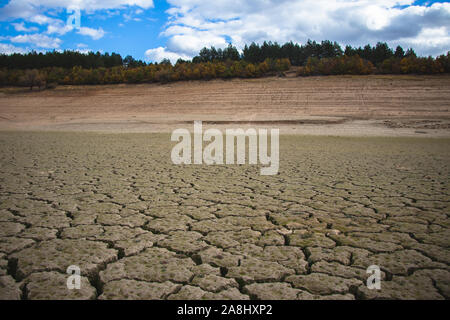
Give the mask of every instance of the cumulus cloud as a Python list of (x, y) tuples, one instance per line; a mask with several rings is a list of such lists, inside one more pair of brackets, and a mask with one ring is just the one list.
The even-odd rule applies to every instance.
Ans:
[(22, 49), (24, 48), (17, 47), (13, 45), (4, 43), (0, 43), (0, 54), (5, 54), (20, 53), (24, 53), (28, 50)]
[(105, 32), (102, 28), (96, 29), (91, 28), (87, 27), (81, 27), (77, 33), (82, 34), (80, 35), (90, 36), (92, 39), (97, 40), (101, 38), (105, 35)]
[(15, 29), (16, 31), (21, 32), (34, 32), (38, 31), (38, 28), (34, 27), (30, 27), (28, 28), (26, 27), (24, 22), (20, 22), (22, 23), (12, 23), (12, 25)]
[(446, 27), (440, 27), (436, 28), (426, 28), (422, 29), (420, 33), (416, 37), (410, 38), (399, 39), (399, 44), (405, 47), (410, 46), (414, 48), (423, 55), (427, 56), (429, 55), (434, 56), (439, 55), (446, 52), (450, 50), (450, 36)]
[(54, 17), (56, 12), (63, 10), (69, 11), (78, 9), (89, 14), (101, 10), (108, 13), (113, 12), (131, 7), (134, 7), (135, 14), (141, 14), (144, 10), (154, 6), (153, 0), (38, 0), (10, 0), (7, 4), (0, 7), (0, 21), (6, 21), (23, 20), (20, 22), (11, 24), (16, 31), (25, 33), (32, 32), (36, 32), (40, 29), (33, 27), (27, 28), (24, 22), (37, 24), (47, 29), (40, 34), (35, 33), (31, 35), (22, 34), (15, 37), (9, 37), (10, 41), (16, 43), (29, 43), (41, 48), (55, 49), (59, 47), (62, 41), (58, 38), (53, 38), (48, 35), (54, 34), (61, 36), (75, 30), (79, 35), (88, 36), (95, 40), (102, 38), (106, 33), (102, 28), (96, 29), (87, 27), (75, 28), (66, 24), (66, 21)]
[(178, 34), (173, 36), (168, 40), (167, 44), (167, 48), (171, 51), (190, 56), (197, 54), (199, 50), (208, 45), (208, 46), (223, 47), (227, 45), (227, 43), (224, 38), (209, 32), (200, 32), (202, 31), (191, 34)]
[[(282, 43), (289, 41), (303, 43), (310, 39), (319, 41), (327, 39), (355, 46), (385, 41), (392, 46), (414, 47), (420, 55), (436, 55), (450, 50), (450, 3), (436, 3), (418, 6), (414, 0), (219, 0), (212, 1), (196, 0), (167, 0), (170, 6), (167, 12), (169, 16), (160, 35), (167, 39), (164, 46), (149, 50), (147, 56), (157, 57), (161, 54), (168, 54), (167, 58), (176, 57), (193, 57), (203, 46), (225, 47), (229, 41), (241, 49), (245, 44), (270, 40)], [(24, 33), (37, 33), (37, 27), (30, 27), (28, 23), (34, 23), (44, 30), (41, 37), (55, 35), (59, 37), (73, 31), (96, 40), (105, 36), (107, 30), (84, 27), (80, 29), (73, 29), (51, 12), (60, 12), (66, 9), (82, 9), (84, 14), (102, 10), (104, 16), (121, 14), (125, 21), (143, 22), (152, 19), (144, 16), (144, 10), (154, 7), (154, 0), (10, 0), (7, 4), (0, 7), (0, 21), (13, 21), (19, 19), (19, 23), (12, 24), (16, 31)]]
[(303, 43), (310, 39), (321, 41), (327, 39), (357, 46), (369, 43), (374, 44), (379, 41), (386, 41), (392, 46), (400, 45), (416, 48), (419, 54), (438, 54), (450, 49), (449, 33), (450, 3), (435, 3), (429, 6), (414, 5), (415, 1), (411, 0), (270, 0), (263, 1), (253, 0), (219, 0), (213, 1), (191, 0), (167, 0), (172, 7), (168, 10), (169, 20), (162, 35), (168, 37), (167, 48), (170, 52), (192, 56), (203, 46), (224, 47), (228, 41), (240, 48), (249, 43), (270, 40), (282, 43), (289, 41)]
[(22, 18), (29, 18), (48, 9), (60, 8), (69, 9), (76, 9), (92, 11), (107, 9), (120, 9), (129, 6), (136, 6), (145, 9), (150, 8), (154, 6), (153, 0), (38, 0), (40, 1), (32, 0), (10, 0), (8, 4), (1, 8), (0, 13), (0, 20)]
[(9, 40), (14, 43), (25, 43), (32, 44), (37, 47), (42, 48), (48, 49), (53, 48), (59, 48), (60, 45), (62, 41), (58, 38), (53, 38), (46, 35), (40, 34), (27, 34), (25, 35), (19, 35), (14, 37), (10, 37)]
[(72, 26), (61, 23), (56, 23), (48, 26), (47, 29), (46, 33), (49, 34), (54, 34), (63, 35), (73, 30), (73, 28)]
[(146, 57), (150, 60), (152, 61), (159, 62), (164, 59), (169, 59), (172, 63), (176, 63), (177, 60), (181, 58), (185, 60), (190, 59), (190, 56), (184, 55), (186, 54), (181, 54), (170, 51), (163, 47), (157, 47), (159, 48), (150, 49), (145, 52)]
[(82, 43), (78, 43), (77, 46), (78, 47), (74, 50), (81, 53), (86, 54), (92, 51), (93, 50), (89, 49), (87, 44)]

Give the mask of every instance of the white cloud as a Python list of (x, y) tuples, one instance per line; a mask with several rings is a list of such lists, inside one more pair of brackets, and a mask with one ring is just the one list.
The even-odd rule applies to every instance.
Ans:
[(447, 27), (440, 27), (438, 28), (425, 28), (421, 31), (417, 37), (401, 39), (399, 40), (400, 44), (406, 47), (412, 47), (423, 55), (427, 56), (429, 55), (434, 56), (438, 55), (443, 54), (450, 50), (450, 36)]
[(158, 48), (150, 49), (145, 52), (146, 57), (151, 61), (158, 62), (159, 62), (164, 59), (169, 59), (172, 63), (176, 63), (177, 60), (181, 58), (185, 60), (190, 59), (190, 56), (169, 51), (167, 48), (159, 47)]
[(105, 31), (102, 28), (96, 29), (91, 28), (87, 27), (81, 27), (78, 31), (77, 33), (82, 34), (80, 35), (90, 36), (92, 39), (97, 40), (101, 38), (105, 35)]
[(12, 23), (12, 25), (15, 29), (16, 31), (21, 32), (34, 32), (38, 31), (38, 28), (34, 27), (30, 27), (28, 28), (26, 27), (24, 22), (20, 22), (22, 23)]
[(203, 46), (225, 47), (228, 39), (239, 48), (254, 41), (259, 42), (270, 40), (282, 43), (289, 41), (303, 43), (310, 39), (319, 41), (326, 39), (356, 46), (385, 41), (394, 46), (400, 44), (406, 47), (414, 46), (419, 54), (439, 53), (450, 49), (449, 33), (450, 27), (450, 3), (435, 3), (429, 7), (413, 5), (414, 0), (270, 0), (263, 1), (253, 0), (217, 0), (213, 1), (193, 0), (167, 0), (172, 7), (167, 11), (170, 17), (162, 36), (168, 37), (167, 48), (171, 53), (193, 56)]
[(137, 22), (139, 22), (143, 20), (140, 18), (134, 17), (133, 14), (128, 14), (124, 13), (123, 16), (126, 22), (130, 21), (131, 20)]
[(390, 19), (396, 15), (399, 10), (388, 10), (384, 8), (374, 5), (370, 5), (362, 11), (362, 15), (365, 17), (366, 23), (367, 28), (371, 30), (381, 30), (389, 24)]
[(61, 41), (59, 38), (52, 38), (46, 35), (40, 34), (28, 34), (24, 35), (19, 35), (14, 37), (10, 37), (9, 40), (14, 43), (29, 43), (41, 48), (49, 49), (50, 48), (59, 48)]
[[(61, 40), (57, 38), (51, 38), (47, 35), (56, 34), (61, 36), (75, 29), (71, 26), (67, 26), (65, 21), (55, 18), (55, 13), (65, 10), (70, 10), (79, 9), (88, 14), (96, 11), (103, 10), (110, 15), (119, 10), (125, 9), (132, 6), (134, 11), (137, 15), (143, 13), (142, 9), (147, 9), (154, 6), (153, 0), (38, 0), (10, 0), (8, 3), (0, 8), (0, 21), (21, 19), (26, 21), (12, 24), (18, 32), (35, 32), (39, 30), (36, 27), (26, 28), (25, 22), (32, 22), (47, 27), (45, 34), (21, 35), (9, 39), (14, 42), (31, 43), (39, 47), (46, 48), (57, 48), (61, 45)], [(95, 40), (102, 38), (106, 33), (102, 28), (96, 29), (85, 27), (81, 27), (80, 29), (76, 29), (78, 34), (88, 36)], [(134, 21), (141, 21), (138, 17)]]
[(14, 45), (2, 43), (0, 43), (0, 53), (3, 54), (21, 53), (25, 53), (27, 50), (23, 48), (14, 46)]
[(81, 53), (86, 54), (92, 51), (93, 50), (89, 49), (88, 45), (83, 43), (78, 43), (77, 46), (78, 47), (74, 50)]
[(73, 30), (73, 28), (72, 26), (60, 23), (58, 24), (52, 24), (47, 27), (47, 29), (46, 33), (50, 34), (54, 34), (63, 35)]
[(89, 54), (87, 53), (92, 52), (92, 50), (87, 48), (78, 48), (73, 50), (83, 54)]
[[(167, 11), (169, 18), (161, 35), (168, 38), (166, 46), (154, 49), (152, 55), (166, 53), (171, 56), (193, 57), (203, 46), (225, 47), (229, 41), (241, 49), (246, 43), (270, 40), (282, 43), (289, 41), (304, 43), (307, 39), (320, 40), (327, 39), (357, 46), (380, 41), (386, 41), (392, 46), (414, 47), (419, 54), (436, 54), (450, 50), (450, 3), (435, 3), (431, 5), (414, 5), (415, 0), (222, 0), (209, 1), (199, 0), (166, 0), (171, 7)], [(109, 15), (124, 14), (125, 20), (143, 21), (150, 18), (143, 16), (144, 10), (154, 7), (154, 0), (11, 0), (0, 9), (0, 20), (24, 19), (23, 22), (12, 25), (20, 32), (37, 32), (35, 27), (27, 27), (26, 23), (35, 23), (47, 28), (45, 34), (61, 36), (73, 30), (65, 25), (65, 21), (55, 18), (54, 13), (69, 8), (78, 8), (83, 10), (83, 14), (103, 10)], [(102, 29), (95, 29), (84, 27), (76, 32), (94, 39), (101, 39), (107, 33)]]
[(37, 14), (33, 15), (27, 19), (28, 21), (36, 23), (42, 25), (58, 22), (60, 20), (46, 16), (42, 14)]
[(168, 40), (167, 47), (170, 51), (175, 52), (189, 56), (197, 54), (203, 47), (208, 46), (223, 47), (227, 45), (227, 43), (224, 38), (213, 34), (209, 32), (194, 32), (191, 34), (178, 34), (173, 36)]
[(109, 9), (120, 9), (129, 6), (136, 6), (145, 9), (150, 8), (154, 6), (153, 0), (38, 0), (40, 1), (32, 0), (10, 0), (8, 4), (0, 9), (0, 20), (20, 18), (29, 18), (39, 13), (43, 10), (45, 11), (49, 9), (62, 8), (76, 8), (81, 10), (85, 10), (90, 12), (98, 10)]

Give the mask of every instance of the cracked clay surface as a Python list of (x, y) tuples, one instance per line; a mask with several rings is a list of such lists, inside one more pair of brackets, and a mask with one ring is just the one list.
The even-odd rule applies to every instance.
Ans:
[[(170, 155), (173, 144), (167, 134), (118, 134), (2, 132), (0, 138), (0, 299), (450, 299), (450, 195), (450, 139), (373, 138), (349, 138), (282, 136), (280, 140), (280, 173), (275, 176), (260, 176), (258, 166), (178, 166), (171, 164)], [(382, 271), (381, 290), (368, 290), (366, 268), (371, 265), (379, 265)], [(66, 269), (74, 264), (81, 269), (81, 290), (68, 290)]]

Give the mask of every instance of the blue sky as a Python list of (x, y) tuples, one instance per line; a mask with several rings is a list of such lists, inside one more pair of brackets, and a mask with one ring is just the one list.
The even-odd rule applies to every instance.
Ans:
[[(194, 0), (0, 0), (0, 53), (73, 49), (83, 51), (116, 52), (124, 55), (130, 54), (136, 58), (148, 61), (157, 61), (167, 57), (174, 61), (180, 57), (187, 59), (192, 57), (204, 46), (225, 47), (230, 41), (240, 49), (247, 43), (269, 40), (280, 42), (292, 41), (302, 43), (309, 39), (320, 41), (327, 39), (356, 46), (385, 40), (392, 46), (414, 47), (418, 53), (424, 55), (436, 55), (450, 51), (450, 3), (445, 1), (381, 0), (376, 1), (364, 0), (219, 0), (212, 1)], [(80, 10), (80, 26), (67, 25), (67, 18), (73, 13)]]

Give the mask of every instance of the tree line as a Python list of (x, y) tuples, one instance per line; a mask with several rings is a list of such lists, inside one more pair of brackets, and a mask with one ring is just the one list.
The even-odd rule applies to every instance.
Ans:
[(406, 56), (402, 58), (396, 57), (391, 57), (375, 65), (370, 61), (362, 58), (358, 55), (351, 56), (347, 55), (331, 58), (324, 58), (320, 59), (315, 57), (309, 57), (304, 67), (299, 68), (297, 74), (299, 76), (328, 75), (357, 75), (380, 74), (435, 74), (450, 73), (450, 52), (446, 55), (442, 55), (436, 58), (428, 57), (418, 57), (414, 55)]
[(130, 83), (163, 83), (186, 80), (209, 80), (219, 78), (225, 79), (232, 78), (254, 78), (269, 75), (276, 75), (282, 72), (289, 70), (290, 64), (288, 59), (267, 59), (259, 64), (253, 64), (243, 60), (237, 61), (228, 60), (224, 62), (203, 62), (195, 63), (177, 62), (174, 66), (170, 62), (150, 64), (142, 66), (134, 67), (115, 66), (110, 68), (103, 67), (86, 69), (80, 66), (76, 66), (72, 68), (50, 67), (39, 69), (8, 69), (0, 70), (0, 85), (7, 85), (24, 86), (29, 87), (32, 91), (33, 87), (46, 88), (52, 88), (59, 84), (68, 85), (83, 85)]
[(0, 69), (39, 69), (51, 67), (72, 68), (76, 66), (80, 66), (83, 68), (98, 68), (103, 67), (110, 68), (116, 66), (121, 66), (125, 63), (120, 54), (112, 53), (113, 54), (106, 53), (102, 54), (99, 52), (96, 53), (90, 52), (86, 54), (76, 51), (65, 50), (64, 52), (52, 51), (44, 53), (32, 51), (28, 53), (24, 54), (15, 53), (10, 55), (0, 54)]
[(450, 72), (450, 52), (437, 58), (429, 57), (418, 57), (412, 48), (405, 50), (400, 45), (394, 50), (385, 43), (380, 42), (373, 46), (356, 47), (346, 46), (344, 50), (337, 42), (326, 41), (318, 42), (310, 40), (302, 45), (291, 42), (281, 45), (277, 43), (267, 42), (260, 44), (253, 43), (245, 46), (241, 53), (231, 44), (224, 49), (204, 48), (190, 61), (179, 59), (173, 66), (167, 58), (159, 63), (147, 63), (129, 56), (122, 58), (121, 54), (111, 53), (90, 52), (85, 54), (75, 51), (54, 51), (43, 53), (32, 52), (24, 54), (0, 54), (0, 85), (17, 85), (33, 87), (50, 87), (60, 84), (103, 84), (124, 83), (167, 82), (185, 80), (207, 80), (217, 78), (249, 78), (280, 74), (294, 66), (298, 67), (297, 76), (355, 74), (437, 74)]
[(236, 48), (230, 45), (224, 50), (216, 50), (214, 47), (202, 49), (198, 56), (194, 57), (193, 62), (222, 61), (229, 59), (234, 60), (244, 60), (253, 63), (259, 63), (268, 58), (273, 59), (277, 59), (288, 58), (292, 66), (304, 66), (307, 62), (309, 58), (316, 58), (320, 59), (327, 58), (336, 58), (344, 55), (349, 56), (358, 56), (376, 65), (390, 58), (402, 58), (412, 56), (417, 56), (412, 47), (406, 51), (400, 46), (393, 50), (385, 43), (380, 42), (373, 46), (369, 44), (363, 47), (357, 47), (346, 46), (344, 51), (338, 43), (327, 40), (319, 43), (315, 41), (308, 40), (303, 46), (297, 43), (290, 42), (280, 45), (276, 42), (265, 42), (261, 45), (253, 43), (244, 47), (241, 55)]

